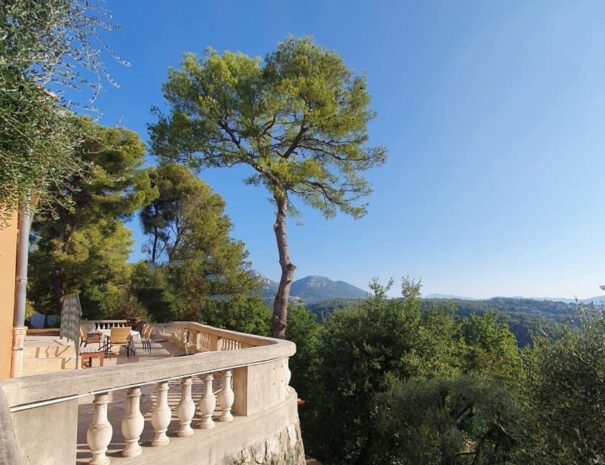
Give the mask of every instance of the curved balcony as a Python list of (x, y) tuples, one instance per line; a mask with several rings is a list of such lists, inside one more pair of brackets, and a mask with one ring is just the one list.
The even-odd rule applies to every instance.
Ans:
[(8, 402), (22, 463), (40, 465), (86, 463), (93, 465), (120, 464), (152, 464), (202, 463), (212, 465), (231, 461), (235, 463), (277, 463), (305, 463), (298, 422), (295, 392), (289, 386), (288, 358), (296, 352), (292, 342), (218, 329), (192, 322), (176, 322), (156, 326), (154, 337), (167, 339), (190, 355), (98, 368), (50, 373), (0, 381), (0, 386)]

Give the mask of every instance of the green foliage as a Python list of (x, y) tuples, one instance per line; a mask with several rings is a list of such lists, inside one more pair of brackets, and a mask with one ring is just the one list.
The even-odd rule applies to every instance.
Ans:
[(310, 387), (306, 405), (300, 411), (306, 450), (329, 465), (370, 464), (517, 465), (529, 463), (539, 465), (603, 463), (605, 457), (603, 400), (605, 396), (605, 316), (600, 308), (583, 309), (577, 324), (567, 326), (555, 336), (535, 335), (534, 346), (519, 351), (514, 336), (496, 314), (490, 312), (459, 319), (455, 303), (442, 301), (420, 302), (418, 284), (404, 279), (401, 299), (387, 299), (387, 288), (372, 282), (373, 297), (328, 315), (318, 333), (317, 362), (308, 368), (297, 366), (309, 378), (303, 386)]
[(239, 299), (226, 305), (216, 305), (203, 313), (203, 322), (210, 325), (232, 330), (237, 331), (264, 336), (270, 336), (271, 332), (270, 324), (271, 318), (271, 313), (268, 307), (263, 303), (262, 299), (255, 297), (248, 297)]
[(521, 385), (525, 395), (525, 428), (526, 450), (533, 463), (547, 465), (601, 463), (605, 462), (605, 360), (605, 314), (601, 311), (584, 314), (579, 327), (567, 329), (561, 337), (553, 340), (542, 337), (537, 340), (533, 351), (527, 353), (527, 381)]
[(179, 70), (170, 70), (168, 81), (163, 86), (164, 96), (172, 108), (169, 116), (158, 114), (158, 122), (150, 127), (154, 153), (173, 159), (184, 159), (198, 165), (227, 167), (245, 163), (254, 169), (255, 174), (247, 179), (248, 183), (265, 185), (274, 196), (282, 197), (294, 194), (329, 217), (334, 215), (336, 207), (357, 217), (365, 212), (365, 206), (355, 206), (351, 203), (370, 192), (367, 182), (356, 174), (384, 161), (384, 149), (363, 147), (368, 138), (366, 124), (375, 115), (367, 108), (369, 100), (364, 77), (354, 76), (337, 54), (316, 45), (309, 39), (290, 38), (279, 44), (275, 52), (268, 54), (263, 62), (240, 53), (225, 52), (222, 56), (211, 48), (203, 59), (187, 53)]
[(463, 376), (450, 379), (441, 378), (429, 380), (415, 378), (404, 381), (394, 378), (390, 388), (376, 397), (376, 407), (379, 411), (376, 423), (376, 441), (366, 464), (429, 465), (455, 464), (460, 465), (486, 465), (509, 464), (516, 451), (516, 441), (508, 429), (519, 420), (520, 412), (513, 393), (498, 382), (481, 377)]
[(231, 221), (224, 213), (225, 201), (185, 166), (169, 163), (151, 169), (150, 176), (153, 184), (158, 191), (158, 196), (141, 211), (141, 221), (145, 232), (150, 238), (146, 248), (150, 262), (155, 264), (164, 261), (172, 262), (194, 260), (209, 254), (213, 260), (207, 260), (209, 267), (211, 261), (217, 269), (206, 272), (224, 275), (226, 270), (220, 270), (221, 264), (225, 268), (238, 265), (248, 256), (243, 247), (243, 243), (229, 238), (232, 227)]
[(427, 307), (420, 299), (420, 284), (404, 277), (401, 300), (388, 298), (389, 285), (383, 287), (375, 281), (369, 284), (373, 295), (364, 301), (351, 301), (349, 308), (335, 311), (325, 319), (318, 332), (315, 363), (295, 366), (302, 373), (294, 373), (308, 391), (307, 402), (300, 412), (306, 448), (321, 461), (333, 465), (347, 464), (468, 463), (506, 463), (516, 444), (509, 429), (516, 417), (512, 384), (523, 378), (521, 360), (514, 336), (491, 314), (464, 319), (458, 318), (449, 304), (436, 302)]
[[(472, 315), (480, 315), (496, 312), (498, 321), (506, 324), (515, 337), (520, 348), (531, 345), (534, 336), (546, 335), (550, 337), (555, 336), (560, 330), (563, 324), (572, 323), (577, 309), (577, 304), (529, 299), (507, 298), (495, 298), (486, 300), (438, 299), (422, 299), (422, 309), (428, 310), (434, 307), (441, 308), (447, 308), (458, 316), (466, 318)], [(328, 315), (333, 311), (354, 305), (356, 299), (333, 299), (307, 305), (310, 311), (322, 318)]]
[(375, 444), (376, 416), (379, 412), (373, 407), (376, 394), (388, 390), (388, 374), (401, 379), (419, 376), (431, 377), (456, 373), (458, 369), (455, 363), (456, 341), (458, 337), (458, 326), (447, 314), (434, 312), (424, 317), (420, 311), (419, 284), (404, 279), (402, 289), (403, 299), (391, 299), (387, 297), (388, 286), (384, 287), (375, 282), (370, 285), (373, 295), (353, 308), (335, 312), (325, 321), (320, 331), (317, 351), (319, 358), (315, 390), (311, 392), (307, 407), (310, 411), (303, 416), (305, 434), (309, 439), (307, 446), (320, 460), (336, 464), (366, 463)]
[(479, 372), (490, 375), (495, 378), (511, 382), (518, 379), (522, 371), (521, 355), (517, 347), (517, 342), (514, 336), (508, 329), (506, 324), (498, 322), (496, 313), (487, 313), (481, 316), (473, 315), (463, 321), (462, 334), (465, 346), (464, 368), (466, 372)]
[(103, 19), (109, 15), (94, 2), (74, 0), (3, 0), (0, 4), (0, 131), (0, 203), (5, 211), (15, 208), (19, 202), (32, 196), (44, 205), (49, 198), (49, 192), (58, 193), (66, 176), (79, 172), (82, 168), (80, 161), (72, 156), (74, 147), (82, 141), (82, 137), (72, 125), (73, 119), (67, 109), (71, 106), (63, 97), (64, 88), (87, 88), (96, 95), (100, 89), (100, 76), (106, 74), (102, 59), (108, 49), (97, 34), (98, 29), (112, 29), (112, 25)]
[[(74, 130), (72, 118), (61, 115), (52, 97), (20, 75), (0, 77), (0, 147), (0, 201), (2, 214), (16, 208), (19, 203), (33, 196), (38, 202), (39, 207), (47, 206), (48, 194), (51, 190), (56, 191), (65, 174), (76, 173), (85, 168), (73, 158), (73, 147), (82, 136)], [(1, 90), (6, 84), (15, 90), (9, 94)], [(17, 84), (8, 84), (8, 80), (20, 82)]]
[[(142, 143), (135, 133), (121, 128), (109, 128), (97, 125), (84, 117), (77, 122), (87, 137), (76, 149), (73, 157), (87, 168), (84, 173), (67, 177), (60, 182), (70, 193), (73, 203), (70, 207), (58, 206), (52, 212), (43, 212), (37, 215), (33, 224), (33, 246), (30, 256), (30, 295), (37, 311), (49, 312), (60, 311), (63, 294), (79, 292), (85, 316), (89, 318), (107, 317), (119, 310), (120, 303), (125, 297), (129, 281), (130, 267), (127, 262), (133, 242), (129, 231), (120, 220), (125, 218), (155, 195), (145, 171), (140, 169), (145, 151)], [(57, 192), (54, 196), (62, 196), (64, 192)]]
[[(151, 182), (159, 195), (140, 212), (144, 231), (149, 238), (146, 248), (149, 261), (138, 265), (132, 281), (133, 289), (150, 314), (158, 321), (164, 321), (184, 319), (204, 322), (232, 329), (246, 328), (255, 333), (264, 333), (266, 327), (257, 320), (263, 313), (264, 306), (245, 298), (258, 287), (257, 279), (251, 274), (244, 244), (229, 237), (233, 225), (224, 211), (225, 201), (185, 166), (165, 162), (150, 171)], [(241, 311), (246, 323), (237, 322)]]
[(267, 55), (264, 61), (238, 53), (225, 52), (221, 55), (210, 48), (202, 59), (187, 53), (179, 70), (170, 70), (168, 80), (163, 86), (164, 95), (170, 107), (170, 113), (165, 115), (156, 110), (158, 121), (150, 127), (153, 151), (164, 159), (184, 161), (194, 166), (227, 167), (243, 164), (254, 170), (245, 183), (265, 186), (277, 208), (275, 230), (282, 274), (274, 304), (273, 336), (284, 337), (287, 324), (287, 310), (289, 291), (295, 267), (290, 262), (286, 231), (286, 214), (296, 212), (293, 197), (318, 210), (326, 217), (333, 217), (339, 210), (356, 218), (366, 214), (366, 206), (358, 201), (371, 192), (369, 184), (360, 173), (385, 162), (385, 150), (381, 147), (367, 147), (367, 124), (375, 115), (368, 107), (370, 99), (364, 78), (352, 74), (338, 54), (318, 46), (309, 38), (298, 39), (290, 37), (278, 45), (277, 50)]
[(317, 374), (318, 362), (318, 341), (320, 326), (316, 319), (315, 315), (306, 310), (302, 305), (295, 305), (290, 307), (288, 314), (288, 339), (296, 344), (296, 352), (295, 356), (290, 358), (289, 362), (292, 375), (290, 384), (294, 387), (301, 398), (306, 399), (313, 388)]
[[(492, 312), (497, 312), (499, 321), (506, 323), (515, 336), (520, 347), (531, 345), (534, 336), (546, 335), (551, 336), (556, 335), (563, 324), (571, 323), (576, 314), (577, 304), (534, 299), (508, 298), (497, 297), (485, 300), (473, 300), (451, 299), (446, 302), (455, 309), (458, 315), (465, 317), (475, 314), (480, 315)], [(444, 300), (440, 299), (425, 299), (424, 305), (430, 305), (435, 302), (443, 306)]]

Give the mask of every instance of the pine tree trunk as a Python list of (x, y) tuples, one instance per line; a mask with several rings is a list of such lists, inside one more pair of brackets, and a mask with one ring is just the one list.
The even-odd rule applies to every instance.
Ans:
[(158, 230), (157, 226), (154, 226), (154, 232), (152, 249), (151, 256), (151, 262), (154, 266), (156, 263), (157, 246), (158, 242)]
[(56, 310), (58, 315), (61, 315), (63, 299), (64, 295), (63, 282), (63, 275), (58, 265), (55, 265), (53, 271), (53, 283), (54, 297)]
[(277, 292), (275, 297), (274, 304), (272, 327), (272, 333), (273, 337), (284, 339), (286, 334), (288, 305), (288, 300), (293, 279), (295, 266), (290, 260), (289, 250), (286, 231), (287, 206), (288, 206), (287, 198), (276, 196), (277, 208), (276, 221), (274, 225), (274, 230), (276, 238), (279, 255), (279, 261), (281, 268), (281, 276)]

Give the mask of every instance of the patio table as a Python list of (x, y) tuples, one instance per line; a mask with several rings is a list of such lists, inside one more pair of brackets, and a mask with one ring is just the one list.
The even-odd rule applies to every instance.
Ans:
[[(139, 331), (131, 330), (130, 334), (130, 338), (132, 342), (137, 343), (141, 343), (141, 336)], [(95, 332), (103, 335), (105, 339), (109, 338), (111, 334), (111, 329), (97, 329)]]

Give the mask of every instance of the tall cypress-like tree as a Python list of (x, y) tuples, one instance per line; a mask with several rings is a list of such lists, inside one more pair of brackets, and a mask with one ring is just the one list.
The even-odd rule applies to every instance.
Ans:
[(30, 297), (34, 302), (36, 309), (48, 312), (60, 309), (63, 296), (67, 293), (80, 292), (84, 313), (88, 317), (109, 315), (114, 311), (127, 286), (130, 270), (127, 261), (132, 243), (130, 232), (122, 221), (148, 202), (156, 195), (151, 185), (147, 172), (141, 168), (145, 151), (144, 144), (134, 132), (121, 128), (111, 128), (100, 126), (85, 117), (78, 122), (87, 138), (75, 149), (74, 156), (85, 169), (82, 173), (68, 177), (61, 182), (65, 190), (54, 195), (70, 195), (72, 202), (70, 207), (57, 206), (52, 212), (44, 212), (37, 215), (33, 224), (34, 243), (30, 261), (31, 290)]
[(294, 211), (293, 199), (297, 198), (320, 211), (329, 219), (339, 210), (356, 218), (366, 214), (366, 205), (358, 201), (371, 192), (370, 186), (360, 173), (385, 162), (385, 150), (381, 147), (367, 147), (367, 122), (375, 116), (368, 106), (370, 100), (364, 76), (355, 76), (337, 53), (318, 46), (310, 39), (288, 38), (262, 61), (242, 54), (226, 52), (221, 55), (211, 49), (202, 59), (187, 53), (180, 70), (171, 70), (162, 91), (171, 108), (169, 115), (158, 114), (158, 121), (150, 127), (153, 147), (156, 154), (174, 160), (184, 160), (195, 166), (230, 167), (243, 163), (252, 168), (253, 174), (245, 180), (248, 184), (263, 185), (268, 190), (276, 208), (274, 231), (278, 248), (281, 277), (273, 308), (273, 336), (284, 338), (287, 325), (287, 305), (295, 268), (290, 258), (286, 229), (287, 214)]

